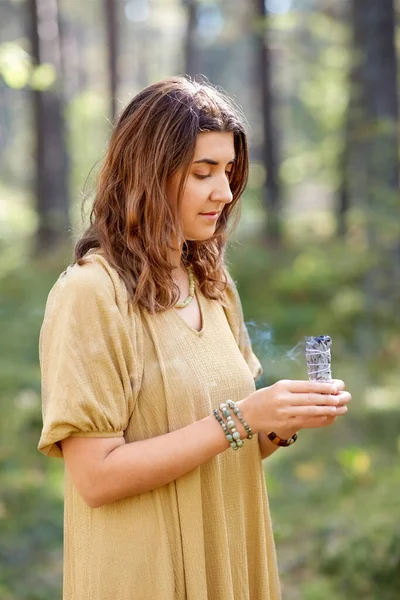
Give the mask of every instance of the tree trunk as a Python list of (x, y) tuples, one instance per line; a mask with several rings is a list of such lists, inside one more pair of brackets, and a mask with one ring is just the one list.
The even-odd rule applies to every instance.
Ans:
[(399, 298), (400, 266), (400, 231), (398, 132), (397, 72), (397, 61), (395, 43), (395, 14), (393, 0), (378, 3), (374, 0), (352, 0), (351, 13), (353, 31), (355, 68), (360, 73), (359, 81), (355, 80), (352, 95), (353, 99), (351, 137), (349, 148), (349, 169), (352, 174), (351, 195), (351, 205), (359, 208), (359, 212), (363, 215), (365, 232), (371, 265), (364, 281), (365, 302), (364, 321), (360, 327), (359, 344), (367, 359), (380, 344), (373, 332), (371, 325), (383, 315), (390, 320), (391, 308), (396, 312), (395, 295)]
[(197, 0), (182, 0), (187, 10), (187, 24), (184, 47), (184, 72), (193, 78), (200, 73), (200, 63), (197, 28), (198, 14), (198, 4)]
[(104, 10), (106, 29), (108, 56), (108, 73), (109, 81), (110, 103), (110, 109), (112, 121), (114, 121), (117, 111), (118, 70), (117, 68), (118, 52), (118, 15), (117, 11), (118, 5), (117, 0), (104, 0)]
[(378, 244), (382, 241), (386, 245), (386, 226), (381, 230), (375, 218), (380, 215), (397, 216), (399, 177), (398, 142), (397, 61), (394, 36), (395, 32), (395, 18), (393, 0), (378, 3), (374, 0), (352, 0), (352, 13), (356, 67), (360, 72), (360, 83), (354, 82), (358, 88), (352, 94), (358, 97), (353, 112), (354, 143), (363, 151), (364, 162), (359, 167), (366, 182), (364, 199), (370, 215), (368, 231), (370, 244)]
[[(365, 191), (361, 191), (366, 181), (360, 181), (356, 186), (352, 186), (352, 182), (358, 170), (357, 158), (359, 160), (362, 154), (361, 147), (354, 152), (356, 135), (355, 134), (355, 117), (357, 113), (358, 107), (362, 101), (361, 91), (362, 87), (362, 76), (359, 61), (353, 60), (348, 73), (347, 80), (349, 95), (342, 135), (342, 150), (339, 160), (340, 185), (337, 198), (337, 214), (338, 236), (344, 238), (348, 232), (347, 219), (351, 205), (355, 203), (352, 192), (352, 187), (354, 187), (363, 198)], [(351, 51), (355, 52), (354, 46)]]
[(68, 238), (70, 225), (69, 210), (67, 153), (65, 143), (65, 131), (62, 94), (60, 79), (60, 43), (58, 23), (58, 6), (56, 0), (27, 0), (31, 21), (31, 29), (30, 34), (33, 60), (36, 67), (46, 62), (54, 67), (57, 77), (56, 82), (49, 88), (45, 90), (36, 89), (32, 90), (36, 139), (36, 205), (39, 222), (36, 237), (36, 251), (40, 253), (53, 251), (64, 244)]
[(279, 158), (278, 137), (275, 125), (276, 121), (276, 114), (274, 110), (274, 102), (272, 82), (271, 55), (268, 43), (268, 17), (264, 0), (255, 0), (256, 16), (256, 61), (259, 78), (260, 102), (261, 106), (263, 135), (262, 159), (266, 172), (266, 182), (262, 194), (262, 198), (267, 214), (266, 237), (267, 243), (273, 247), (278, 247), (281, 242), (281, 188), (279, 174)]
[(342, 238), (346, 236), (348, 230), (347, 223), (347, 218), (350, 205), (349, 179), (348, 164), (349, 129), (349, 119), (347, 116), (343, 134), (343, 148), (339, 166), (341, 181), (337, 199), (337, 226), (338, 236)]

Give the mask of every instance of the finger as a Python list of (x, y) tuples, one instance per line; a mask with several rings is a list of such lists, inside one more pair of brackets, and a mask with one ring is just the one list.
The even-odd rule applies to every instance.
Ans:
[(348, 392), (340, 392), (336, 397), (338, 400), (338, 404), (339, 406), (348, 404), (351, 400), (351, 394)]
[[(330, 415), (326, 415), (323, 417), (318, 417), (321, 418), (329, 419), (332, 418), (336, 418), (336, 417), (345, 415), (348, 411), (348, 410), (347, 406), (339, 406), (335, 408), (335, 413)], [(314, 418), (316, 417), (312, 417), (310, 418)]]
[(336, 384), (329, 382), (314, 381), (298, 380), (288, 380), (280, 382), (285, 386), (287, 390), (293, 393), (309, 393), (332, 394), (337, 394), (337, 389)]
[(321, 425), (322, 427), (326, 427), (331, 425), (335, 422), (337, 417), (327, 417), (323, 419)]
[(337, 395), (333, 395), (313, 393), (292, 393), (289, 399), (290, 405), (300, 405), (304, 406), (311, 405), (330, 405), (337, 406), (339, 403), (339, 399)]
[(332, 382), (332, 384), (336, 386), (339, 392), (342, 392), (345, 388), (345, 384), (342, 380), (338, 379), (333, 379)]
[(320, 417), (316, 418), (310, 418), (305, 421), (304, 420), (300, 426), (302, 428), (317, 428), (326, 427), (333, 424), (335, 422), (336, 418), (337, 417)]
[(344, 412), (338, 412), (347, 410), (347, 407), (323, 406), (309, 405), (311, 406), (292, 406), (289, 411), (290, 416), (301, 417), (321, 417), (336, 416), (339, 414), (344, 414)]

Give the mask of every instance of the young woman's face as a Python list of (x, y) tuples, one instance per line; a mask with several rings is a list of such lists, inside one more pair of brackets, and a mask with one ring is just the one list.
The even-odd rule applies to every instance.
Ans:
[[(229, 183), (230, 175), (235, 158), (234, 139), (232, 132), (206, 132), (198, 134), (193, 159), (183, 192), (181, 207), (182, 226), (185, 239), (203, 241), (208, 239), (214, 234), (219, 216), (227, 203), (231, 202), (233, 198)], [(169, 180), (167, 192), (169, 201), (175, 204), (177, 197), (179, 185), (182, 175), (181, 169)]]

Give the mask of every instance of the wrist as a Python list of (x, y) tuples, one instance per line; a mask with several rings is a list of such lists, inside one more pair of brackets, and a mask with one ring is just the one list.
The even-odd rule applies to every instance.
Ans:
[[(282, 428), (283, 429), (278, 428), (280, 429), (273, 430), (273, 431), (277, 436), (283, 440), (287, 440), (291, 438), (295, 433), (298, 433), (298, 430), (292, 428), (288, 429)], [(267, 435), (272, 432), (270, 431), (265, 431), (266, 435)]]
[(293, 444), (297, 439), (297, 433), (292, 434), (290, 437), (286, 438), (282, 438), (274, 432), (270, 432), (265, 434), (269, 441), (276, 446), (280, 447), (285, 446), (283, 447), (287, 447)]
[[(260, 430), (254, 420), (253, 416), (253, 412), (251, 409), (251, 407), (247, 401), (248, 398), (246, 398), (236, 403), (244, 419), (251, 429), (253, 434), (257, 434)], [(240, 424), (241, 428), (243, 428), (239, 430), (244, 432), (247, 437), (247, 433), (242, 425)]]

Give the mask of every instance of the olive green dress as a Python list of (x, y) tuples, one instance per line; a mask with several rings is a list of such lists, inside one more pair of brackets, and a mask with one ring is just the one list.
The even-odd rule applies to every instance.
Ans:
[[(49, 295), (40, 338), (40, 357), (42, 373), (43, 427), (38, 449), (49, 456), (62, 457), (59, 441), (70, 436), (110, 437), (123, 436), (128, 443), (165, 434), (208, 416), (223, 401), (230, 398), (237, 402), (255, 390), (254, 379), (261, 373), (261, 367), (251, 348), (235, 286), (232, 281), (226, 293), (227, 307), (196, 292), (203, 320), (200, 333), (185, 322), (175, 308), (153, 315), (128, 302), (126, 289), (118, 275), (100, 254), (91, 254), (84, 265), (69, 267), (59, 278)], [(186, 475), (157, 489), (94, 509), (87, 505), (76, 490), (67, 471), (65, 475), (64, 557), (63, 600), (280, 600), (280, 591), (273, 535), (258, 440), (256, 436), (237, 452), (228, 449)]]

